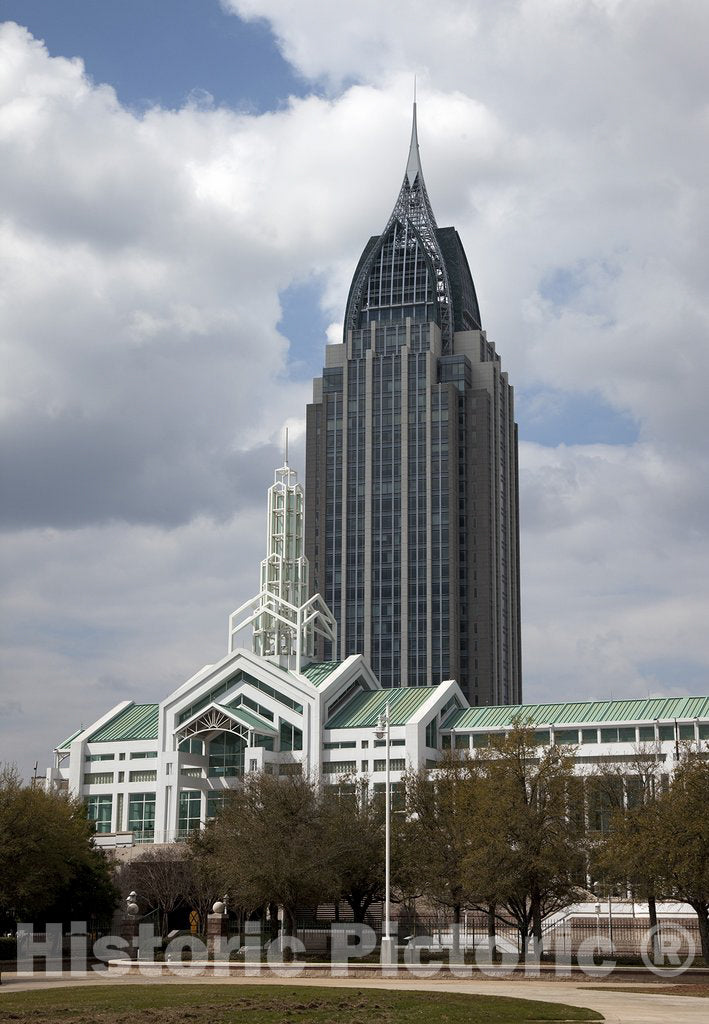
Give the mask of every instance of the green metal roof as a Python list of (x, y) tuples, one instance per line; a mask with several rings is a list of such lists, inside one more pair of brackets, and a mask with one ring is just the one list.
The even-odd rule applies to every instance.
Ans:
[(310, 664), (301, 671), (301, 675), (305, 676), (316, 687), (321, 685), (342, 663), (338, 661), (330, 661)]
[(120, 712), (88, 737), (88, 742), (106, 742), (136, 740), (156, 740), (158, 735), (158, 704), (133, 704)]
[(83, 731), (83, 727), (80, 727), (54, 749), (61, 751), (69, 748), (72, 741)]
[(438, 687), (400, 687), (359, 693), (326, 723), (325, 728), (329, 729), (370, 727), (376, 725), (386, 705), (390, 707), (390, 724), (398, 726), (406, 724)]
[(272, 722), (249, 710), (242, 705), (230, 705), (216, 704), (215, 706), (233, 718), (237, 719), (249, 729), (252, 729), (260, 733), (266, 733), (276, 735), (277, 731)]
[(442, 729), (504, 729), (519, 723), (534, 725), (571, 725), (601, 722), (636, 722), (662, 720), (704, 718), (709, 717), (709, 697), (683, 697), (615, 700), (545, 704), (513, 705), (474, 707), (452, 712), (442, 725)]

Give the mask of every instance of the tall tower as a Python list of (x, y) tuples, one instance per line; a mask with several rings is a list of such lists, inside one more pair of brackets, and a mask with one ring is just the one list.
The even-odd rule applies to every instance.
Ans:
[(370, 238), (356, 268), (347, 303), (342, 344), (327, 345), (323, 376), (314, 380), (313, 402), (307, 408), (305, 550), (312, 569), (313, 583), (338, 618), (338, 645), (323, 642), (321, 657), (341, 657), (362, 652), (384, 685), (420, 686), (455, 677), (473, 705), (521, 702), (517, 428), (514, 420), (513, 393), (496, 352), (483, 331), (475, 289), (460, 238), (454, 228), (438, 228), (426, 190), (420, 160), (414, 102), (412, 134), (404, 181), (383, 234)]
[(338, 648), (336, 620), (319, 593), (309, 596), (309, 565), (304, 553), (304, 495), (296, 474), (287, 463), (287, 444), (284, 464), (275, 471), (274, 481), (267, 493), (266, 557), (261, 561), (259, 593), (236, 609), (229, 618), (229, 651), (236, 650), (241, 633), (249, 626), (252, 631), (252, 649), (257, 654), (300, 672), (302, 667), (312, 660), (317, 640), (321, 649), (326, 642), (329, 648)]

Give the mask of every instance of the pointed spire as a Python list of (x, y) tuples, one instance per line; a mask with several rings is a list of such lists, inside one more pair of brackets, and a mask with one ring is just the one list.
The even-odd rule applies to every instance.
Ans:
[(367, 257), (361, 264), (351, 289), (345, 319), (345, 331), (357, 328), (365, 288), (373, 263), (390, 232), (400, 224), (405, 235), (416, 237), (432, 263), (436, 281), (436, 291), (439, 323), (441, 328), (443, 353), (452, 349), (453, 323), (452, 295), (446, 266), (437, 235), (437, 225), (425, 185), (420, 159), (417, 128), (417, 111), (416, 94), (414, 90), (412, 127), (409, 151), (403, 181), (393, 209), (380, 240), (380, 245), (372, 248)]
[(420, 157), (417, 130), (417, 108), (416, 101), (414, 98), (413, 107), (413, 116), (411, 137), (409, 153), (406, 168), (406, 176), (409, 186), (413, 187), (417, 174), (423, 179)]
[(417, 104), (414, 98), (413, 106), (412, 127), (410, 145), (403, 182), (392, 213), (392, 218), (397, 217), (402, 223), (408, 218), (417, 228), (430, 231), (435, 230), (437, 226), (425, 185), (420, 158), (417, 128)]

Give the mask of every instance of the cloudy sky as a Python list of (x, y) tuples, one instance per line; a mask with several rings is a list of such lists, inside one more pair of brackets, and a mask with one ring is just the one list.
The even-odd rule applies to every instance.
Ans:
[(418, 78), (420, 144), (427, 184), (439, 224), (458, 227), (475, 277), (485, 327), (514, 383), (520, 429), (524, 689), (526, 701), (709, 692), (709, 331), (709, 66), (709, 6), (690, 0), (370, 0), (61, 0), (0, 0), (0, 449), (3, 593), (0, 758), (45, 767), (58, 740), (124, 698), (156, 701), (200, 667), (225, 653), (227, 614), (255, 590), (264, 541), (263, 498), (288, 423), (296, 465), (302, 469), (304, 407), (328, 337), (338, 339), (347, 288), (364, 241), (384, 226), (400, 184), (408, 145), (413, 75)]

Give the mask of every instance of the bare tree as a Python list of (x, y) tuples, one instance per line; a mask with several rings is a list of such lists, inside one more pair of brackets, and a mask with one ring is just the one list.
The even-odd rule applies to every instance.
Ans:
[(148, 849), (128, 864), (121, 875), (121, 887), (127, 891), (131, 889), (136, 890), (140, 903), (157, 912), (159, 930), (164, 937), (169, 933), (169, 915), (179, 907), (189, 901), (193, 885), (194, 870), (186, 846), (175, 844), (170, 846)]

